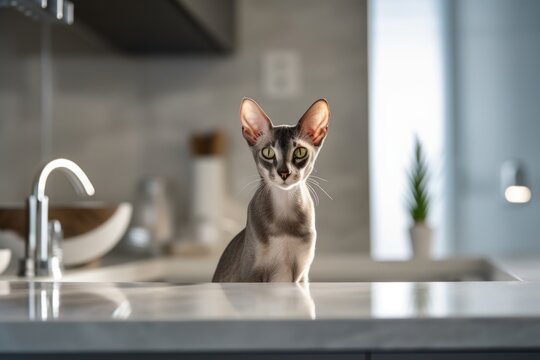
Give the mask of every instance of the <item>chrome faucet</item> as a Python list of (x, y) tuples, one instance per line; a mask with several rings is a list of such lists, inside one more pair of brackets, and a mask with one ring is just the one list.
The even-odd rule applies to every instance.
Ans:
[(58, 278), (62, 276), (62, 267), (60, 251), (60, 242), (62, 238), (61, 226), (58, 220), (49, 221), (48, 214), (49, 199), (45, 194), (46, 183), (49, 175), (55, 170), (61, 170), (66, 174), (78, 193), (92, 196), (95, 192), (93, 185), (80, 167), (72, 161), (65, 159), (55, 159), (43, 166), (34, 181), (32, 193), (27, 200), (27, 234), (25, 256), (21, 261), (19, 275), (29, 277), (40, 276)]

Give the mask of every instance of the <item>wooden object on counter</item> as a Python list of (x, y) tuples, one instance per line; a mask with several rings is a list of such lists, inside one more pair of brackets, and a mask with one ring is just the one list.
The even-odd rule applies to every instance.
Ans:
[(211, 132), (192, 135), (190, 139), (191, 150), (193, 155), (196, 156), (223, 155), (226, 149), (226, 139), (224, 133), (219, 131), (215, 131)]
[[(110, 219), (117, 209), (119, 205), (111, 205), (109, 206), (92, 207), (76, 206), (53, 206), (49, 208), (49, 219), (54, 219), (59, 220), (62, 225), (65, 240), (69, 241), (70, 238), (86, 233), (98, 227)], [(26, 238), (27, 211), (23, 208), (0, 208), (0, 230), (12, 230), (24, 239)]]

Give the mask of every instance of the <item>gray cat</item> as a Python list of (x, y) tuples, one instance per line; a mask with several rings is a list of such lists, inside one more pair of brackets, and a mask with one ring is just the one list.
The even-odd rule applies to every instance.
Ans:
[(221, 257), (212, 280), (214, 282), (307, 282), (309, 270), (314, 257), (316, 237), (314, 204), (305, 182), (311, 173), (327, 132), (330, 115), (328, 103), (323, 99), (317, 100), (306, 112), (295, 126), (282, 125), (274, 126), (269, 118), (254, 100), (245, 97), (241, 103), (240, 116), (243, 136), (247, 141), (254, 158), (260, 177), (260, 184), (249, 205), (246, 227), (230, 242)]

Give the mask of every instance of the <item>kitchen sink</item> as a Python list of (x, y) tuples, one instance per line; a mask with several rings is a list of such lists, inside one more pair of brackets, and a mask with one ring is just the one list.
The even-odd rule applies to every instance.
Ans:
[[(378, 261), (367, 257), (355, 255), (328, 255), (317, 255), (310, 272), (310, 282), (436, 282), (459, 281), (516, 281), (518, 278), (500, 268), (487, 259), (481, 258), (456, 257), (437, 260), (428, 260), (418, 259), (407, 261)], [(63, 281), (75, 281), (141, 282), (151, 281), (158, 282), (185, 283), (193, 283), (210, 282), (218, 259), (217, 257), (163, 257), (131, 261), (123, 260), (119, 263), (90, 269), (81, 269), (66, 271)]]

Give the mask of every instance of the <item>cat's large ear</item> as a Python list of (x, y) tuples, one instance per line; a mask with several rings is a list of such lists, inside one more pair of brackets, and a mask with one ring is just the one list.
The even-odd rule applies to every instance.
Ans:
[(309, 138), (314, 146), (320, 146), (327, 133), (330, 116), (330, 111), (328, 103), (325, 99), (320, 99), (313, 103), (299, 121), (297, 126), (301, 134)]
[(260, 136), (269, 134), (273, 126), (271, 121), (269, 118), (255, 101), (249, 98), (243, 98), (241, 102), (240, 113), (240, 117), (242, 128), (242, 132), (244, 137), (250, 146), (255, 144)]

